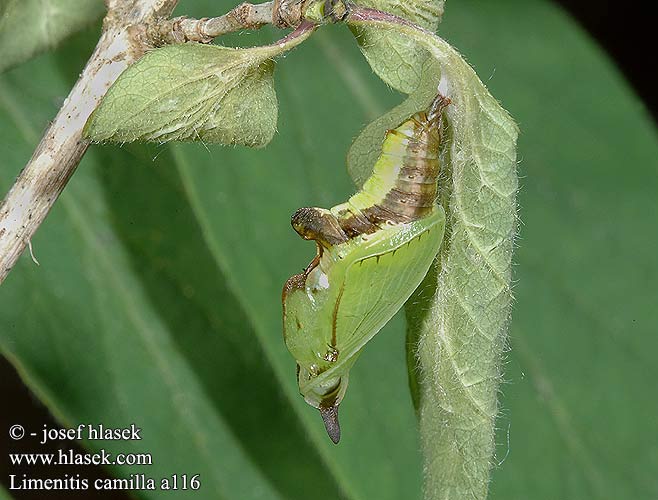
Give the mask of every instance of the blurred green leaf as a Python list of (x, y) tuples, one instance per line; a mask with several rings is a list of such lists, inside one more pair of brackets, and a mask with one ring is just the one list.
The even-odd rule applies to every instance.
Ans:
[(0, 485), (0, 500), (12, 500), (12, 498), (6, 490)]
[[(376, 80), (345, 32), (328, 26), (279, 64), (280, 132), (267, 149), (257, 151), (196, 145), (97, 147), (88, 154), (62, 197), (32, 243), (40, 268), (25, 255), (0, 289), (0, 348), (59, 419), (66, 423), (101, 421), (109, 426), (134, 422), (143, 427), (143, 442), (102, 444), (111, 451), (150, 451), (155, 464), (147, 469), (114, 468), (115, 475), (200, 472), (207, 498), (309, 498), (392, 499), (420, 497), (421, 474), (414, 415), (406, 386), (403, 328), (400, 318), (378, 335), (353, 371), (349, 393), (342, 407), (343, 439), (338, 447), (331, 445), (316, 414), (296, 395), (294, 367), (281, 338), (279, 287), (314, 254), (288, 226), (290, 213), (304, 205), (332, 206), (353, 192), (344, 167), (344, 153), (362, 125), (400, 100)], [(658, 280), (657, 139), (648, 115), (609, 62), (569, 19), (545, 2), (464, 0), (450, 4), (440, 32), (464, 54), (520, 125), (521, 219), (511, 340), (497, 444), (501, 465), (493, 475), (491, 498), (551, 500), (558, 498), (657, 498), (658, 403), (654, 397), (656, 334), (655, 284)], [(4, 161), (0, 183), (5, 190), (29, 157), (38, 137), (82, 67), (79, 45), (67, 44), (55, 56), (47, 55), (0, 78), (0, 154)], [(186, 6), (185, 14), (198, 17), (232, 6), (208, 1)], [(230, 38), (246, 46), (252, 35)], [(142, 498), (165, 497), (157, 491)]]
[(99, 106), (91, 115), (85, 127), (85, 135), (96, 142), (169, 141), (203, 141), (228, 145), (265, 146), (272, 138), (276, 130), (278, 106), (273, 84), (274, 57), (291, 49), (307, 38), (313, 29), (306, 29), (295, 36), (268, 46), (240, 49), (191, 43), (171, 45), (150, 51), (120, 75), (103, 98)]
[(54, 47), (66, 37), (99, 18), (104, 11), (104, 6), (102, 0), (1, 0), (0, 5), (0, 73), (8, 68), (25, 60), (44, 50)]

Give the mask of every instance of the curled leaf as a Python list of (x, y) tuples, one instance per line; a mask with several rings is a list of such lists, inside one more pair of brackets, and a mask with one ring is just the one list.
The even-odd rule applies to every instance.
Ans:
[(86, 124), (85, 135), (95, 142), (170, 141), (185, 141), (202, 140), (210, 143), (233, 144), (262, 147), (271, 140), (276, 130), (278, 105), (273, 85), (273, 58), (293, 48), (307, 38), (313, 30), (313, 25), (304, 24), (289, 36), (272, 45), (242, 49), (196, 44), (172, 45), (150, 51), (121, 75), (107, 93)]
[[(434, 35), (388, 15), (365, 9), (354, 9), (350, 19), (353, 29), (388, 32), (427, 53), (440, 67), (440, 73), (425, 72), (423, 87), (438, 89), (453, 101), (446, 111), (451, 128), (450, 141), (443, 154), (445, 177), (440, 183), (439, 199), (447, 213), (446, 237), (436, 264), (407, 305), (411, 379), (419, 419), (425, 467), (425, 498), (453, 499), (486, 497), (494, 447), (494, 423), (497, 412), (497, 392), (501, 376), (501, 363), (511, 305), (511, 261), (516, 222), (516, 125), (490, 94), (472, 69), (448, 43)], [(368, 160), (367, 130), (355, 143), (350, 154)], [(412, 104), (421, 96), (411, 96), (407, 102)], [(385, 65), (379, 65), (380, 71), (393, 71)], [(353, 168), (359, 180), (362, 174)]]

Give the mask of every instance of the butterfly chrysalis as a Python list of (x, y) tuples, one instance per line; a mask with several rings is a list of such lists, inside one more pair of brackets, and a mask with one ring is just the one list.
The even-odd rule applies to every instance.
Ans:
[(283, 322), (285, 344), (296, 360), (299, 389), (308, 404), (319, 409), (329, 436), (335, 444), (340, 440), (338, 409), (347, 388), (349, 371), (366, 343), (391, 319), (421, 282), (440, 248), (444, 233), (445, 215), (443, 208), (437, 204), (437, 180), (440, 172), (439, 151), (445, 127), (444, 109), (451, 101), (439, 94), (427, 111), (417, 113), (394, 129), (387, 131), (380, 156), (362, 189), (347, 201), (330, 209), (301, 208), (292, 217), (292, 225), (302, 238), (317, 242), (317, 254), (303, 272), (289, 278), (283, 289)]

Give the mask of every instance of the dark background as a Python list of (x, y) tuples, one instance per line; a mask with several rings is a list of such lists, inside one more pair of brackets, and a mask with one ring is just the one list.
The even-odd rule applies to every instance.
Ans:
[(594, 1), (561, 0), (556, 2), (561, 5), (577, 19), (580, 23), (605, 49), (630, 82), (636, 91), (646, 104), (653, 117), (654, 121), (658, 123), (658, 97), (656, 93), (656, 72), (651, 70), (651, 61), (656, 57), (650, 55), (655, 52), (657, 45), (655, 35), (655, 16), (650, 15), (648, 3), (638, 1), (621, 3), (610, 0)]
[[(626, 9), (621, 9), (618, 2), (600, 0), (596, 2), (562, 0), (557, 2), (573, 15), (588, 32), (601, 44), (628, 79), (646, 105), (654, 120), (658, 123), (658, 98), (655, 91), (656, 85), (655, 73), (650, 70), (651, 54), (656, 47), (653, 18), (641, 2), (628, 2)], [(49, 412), (23, 384), (16, 371), (4, 358), (0, 357), (0, 398), (2, 409), (0, 413), (0, 450), (3, 456), (0, 460), (0, 480), (6, 488), (9, 473), (20, 475), (28, 469), (10, 468), (5, 450), (13, 452), (56, 452), (57, 445), (32, 447), (23, 449), (18, 442), (11, 441), (7, 431), (12, 424), (19, 423), (28, 429), (41, 429), (45, 423), (50, 427), (58, 427)], [(127, 495), (110, 492), (105, 493), (89, 490), (77, 494), (72, 491), (48, 494), (48, 498), (52, 500), (67, 498), (98, 498), (122, 500), (129, 499)], [(65, 472), (73, 476), (77, 471), (92, 480), (97, 477), (103, 477), (103, 470), (97, 467), (87, 467), (82, 470), (73, 467), (65, 468), (58, 467), (57, 476), (61, 478)], [(37, 499), (43, 497), (43, 492), (27, 492), (13, 491), (12, 496), (17, 499)], [(39, 472), (35, 466), (29, 467), (32, 477), (48, 477), (53, 468), (45, 468)]]

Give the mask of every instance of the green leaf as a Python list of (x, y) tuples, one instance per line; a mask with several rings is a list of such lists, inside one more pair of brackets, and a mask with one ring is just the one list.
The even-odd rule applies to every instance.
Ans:
[(418, 389), (416, 399), (425, 464), (425, 498), (486, 498), (491, 462), (494, 451), (494, 423), (497, 413), (497, 391), (501, 376), (502, 355), (510, 310), (512, 241), (516, 230), (516, 125), (485, 88), (471, 68), (448, 43), (430, 33), (367, 11), (354, 11), (352, 24), (357, 29), (367, 25), (370, 31), (394, 34), (398, 38), (417, 45), (416, 52), (426, 51), (441, 67), (441, 83), (434, 72), (427, 72), (427, 79), (453, 101), (446, 111), (451, 128), (450, 144), (443, 160), (446, 173), (440, 186), (448, 220), (449, 234), (437, 260), (436, 269), (430, 273), (407, 309), (411, 342), (415, 360), (410, 364)]
[(87, 122), (84, 133), (95, 142), (180, 141), (200, 140), (209, 143), (261, 147), (269, 143), (276, 131), (277, 113), (277, 100), (273, 85), (274, 57), (288, 51), (307, 38), (313, 30), (307, 26), (286, 39), (268, 46), (245, 49), (239, 49), (191, 43), (168, 46), (150, 51), (123, 73), (111, 87)]
[[(394, 30), (378, 28), (372, 29), (369, 25), (351, 26), (364, 55), (377, 75), (385, 82), (395, 89), (407, 94), (414, 92), (419, 85), (421, 80), (422, 70), (427, 56), (426, 51)], [(445, 0), (418, 0), (401, 2), (396, 0), (367, 0), (359, 3), (359, 7), (367, 7), (390, 13), (432, 32), (436, 31), (444, 10)]]
[(102, 0), (3, 0), (0, 4), (0, 47), (2, 47), (2, 57), (0, 57), (0, 73), (40, 52), (54, 47), (66, 37), (98, 19), (104, 11), (104, 6)]
[[(331, 206), (346, 199), (354, 189), (344, 169), (344, 152), (363, 126), (400, 100), (374, 77), (347, 33), (328, 25), (279, 65), (276, 78), (281, 110), (278, 135), (264, 151), (198, 145), (93, 147), (32, 243), (40, 268), (25, 255), (0, 288), (0, 350), (21, 368), (22, 377), (58, 417), (72, 423), (89, 420), (118, 425), (130, 419), (145, 428), (140, 448), (153, 453), (154, 465), (143, 472), (156, 476), (194, 470), (203, 472), (201, 492), (176, 492), (176, 498), (261, 498), (271, 492), (283, 499), (419, 499), (422, 475), (415, 420), (407, 388), (402, 318), (385, 328), (365, 351), (351, 376), (350, 391), (342, 407), (343, 439), (337, 448), (330, 443), (315, 412), (296, 394), (294, 367), (281, 338), (280, 286), (314, 253), (311, 244), (304, 247), (288, 224), (291, 212), (304, 205)], [(441, 33), (466, 54), (486, 83), (521, 125), (521, 234), (515, 254), (515, 301), (497, 442), (496, 466), (491, 485), (491, 499), (625, 499), (656, 498), (658, 403), (652, 396), (658, 373), (653, 354), (658, 348), (655, 285), (658, 281), (657, 186), (658, 141), (650, 117), (614, 67), (563, 12), (540, 0), (500, 2), (465, 0), (450, 5)], [(77, 41), (0, 77), (0, 184), (6, 190), (31, 154), (36, 141), (77, 76), (95, 40)], [(230, 9), (235, 2), (182, 2), (180, 13), (198, 17)], [(128, 309), (148, 315), (157, 335), (147, 351), (141, 332), (125, 320)], [(137, 498), (172, 498), (172, 492), (133, 492)], [(169, 391), (165, 374), (182, 380), (177, 393)], [(141, 469), (111, 467), (108, 472), (124, 477)], [(242, 34), (221, 42), (251, 43), (252, 39)], [(194, 428), (180, 421), (181, 414), (200, 422)], [(111, 451), (136, 450), (115, 441)], [(113, 266), (100, 257), (107, 244)], [(124, 300), (115, 281), (128, 283)]]
[(5, 488), (0, 485), (0, 500), (12, 500), (12, 498), (9, 494)]

